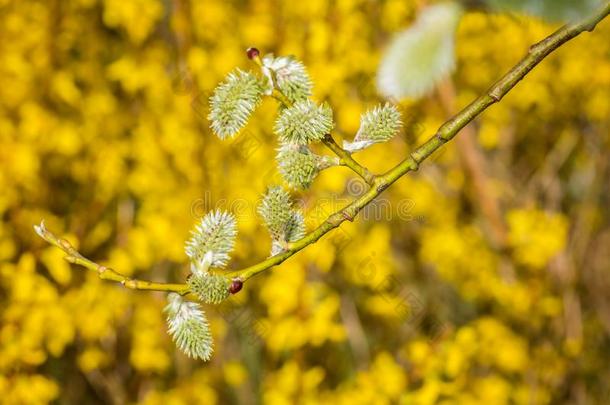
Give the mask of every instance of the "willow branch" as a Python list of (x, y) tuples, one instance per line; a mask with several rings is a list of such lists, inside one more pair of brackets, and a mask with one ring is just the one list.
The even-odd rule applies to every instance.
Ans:
[(177, 284), (153, 282), (129, 278), (113, 269), (96, 263), (85, 257), (65, 239), (58, 238), (53, 233), (46, 229), (43, 221), (39, 226), (35, 226), (36, 233), (46, 241), (62, 250), (66, 253), (65, 260), (93, 271), (97, 272), (99, 279), (118, 282), (127, 288), (135, 290), (149, 290), (156, 291), (175, 292), (185, 296), (189, 291), (187, 284)]
[[(387, 188), (408, 172), (417, 170), (420, 164), (443, 145), (452, 139), (469, 123), (489, 107), (498, 102), (539, 63), (557, 48), (585, 31), (592, 31), (600, 21), (610, 14), (610, 2), (606, 2), (597, 12), (581, 21), (564, 26), (540, 42), (530, 47), (528, 54), (506, 74), (490, 87), (487, 92), (479, 97), (442, 125), (433, 136), (417, 148), (405, 159), (384, 174), (373, 178), (369, 189), (346, 207), (330, 215), (321, 225), (298, 241), (288, 244), (287, 250), (249, 267), (236, 271), (219, 273), (231, 278), (239, 278), (244, 281), (283, 262), (299, 251), (316, 242), (324, 235), (341, 225), (346, 220), (353, 221), (357, 214)], [(66, 260), (97, 272), (101, 279), (119, 282), (130, 289), (170, 291), (186, 294), (190, 291), (186, 284), (176, 284), (160, 283), (131, 279), (107, 267), (96, 264), (83, 256), (64, 239), (59, 239), (41, 225), (35, 229), (42, 238), (66, 252)], [(326, 139), (329, 147), (337, 144)], [(341, 148), (337, 145), (339, 154)]]
[(371, 188), (349, 205), (331, 215), (313, 231), (298, 241), (290, 244), (288, 250), (259, 263), (241, 270), (229, 273), (230, 277), (239, 277), (244, 281), (283, 262), (294, 254), (317, 241), (327, 233), (337, 227), (346, 220), (352, 221), (359, 212), (387, 188), (408, 172), (417, 170), (420, 164), (443, 145), (455, 137), (459, 132), (463, 128), (490, 106), (498, 102), (528, 74), (531, 70), (556, 49), (585, 31), (592, 31), (600, 21), (610, 14), (610, 2), (607, 2), (592, 15), (576, 23), (565, 25), (543, 40), (530, 47), (528, 54), (483, 94), (443, 124), (431, 138), (417, 148), (405, 159), (384, 174), (375, 178)]

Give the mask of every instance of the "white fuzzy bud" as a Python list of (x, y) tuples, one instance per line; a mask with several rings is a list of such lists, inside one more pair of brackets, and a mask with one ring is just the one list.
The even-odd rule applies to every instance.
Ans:
[(227, 76), (226, 80), (215, 89), (214, 93), (210, 99), (210, 111), (208, 118), (211, 122), (211, 127), (213, 131), (219, 138), (224, 140), (228, 137), (232, 137), (236, 134), (246, 125), (249, 118), (254, 110), (261, 101), (264, 90), (263, 85), (256, 76), (251, 73), (236, 69)]
[(356, 152), (376, 143), (386, 142), (396, 135), (402, 126), (400, 111), (393, 105), (387, 104), (383, 106), (378, 106), (373, 109), (366, 112), (361, 116), (360, 123), (360, 127), (353, 141), (354, 142), (344, 142), (343, 148), (351, 152)]
[(192, 233), (192, 237), (186, 244), (186, 253), (194, 264), (199, 265), (206, 258), (210, 267), (224, 267), (230, 259), (229, 255), (233, 249), (237, 230), (235, 219), (232, 214), (219, 210), (215, 210), (205, 215)]
[(334, 157), (320, 156), (313, 153), (305, 146), (299, 146), (288, 144), (284, 144), (278, 149), (277, 158), (280, 173), (284, 179), (291, 187), (304, 189), (309, 187), (320, 171), (326, 168), (339, 164), (339, 159)]
[(293, 209), (293, 204), (289, 194), (281, 187), (277, 186), (269, 188), (258, 208), (259, 213), (263, 219), (268, 230), (272, 238), (272, 255), (279, 253), (284, 249), (286, 242), (293, 242), (303, 237), (305, 233), (305, 226), (303, 214)]
[(267, 95), (272, 93), (274, 81), (278, 90), (292, 103), (308, 98), (312, 93), (312, 83), (306, 70), (303, 64), (292, 56), (274, 57), (273, 54), (267, 54), (262, 59), (263, 66), (262, 68), (263, 72), (268, 79)]
[(299, 145), (304, 145), (321, 139), (333, 129), (333, 117), (332, 110), (327, 103), (317, 106), (312, 100), (306, 99), (298, 101), (291, 106), (282, 110), (277, 119), (275, 125), (275, 132), (282, 143), (289, 143)]
[(179, 349), (188, 356), (197, 359), (201, 359), (207, 361), (211, 358), (213, 351), (213, 341), (206, 315), (199, 304), (184, 300), (179, 294), (171, 293), (168, 296), (168, 304), (165, 309), (167, 317), (168, 332)]

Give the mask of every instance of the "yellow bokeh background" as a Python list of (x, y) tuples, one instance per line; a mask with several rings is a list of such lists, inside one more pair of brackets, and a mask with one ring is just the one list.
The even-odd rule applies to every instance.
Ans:
[[(473, 142), (454, 141), (392, 187), (358, 218), (273, 270), (253, 279), (225, 305), (207, 308), (215, 341), (215, 355), (209, 363), (189, 360), (176, 349), (165, 331), (164, 294), (133, 291), (99, 280), (93, 272), (67, 265), (61, 252), (38, 239), (31, 227), (43, 218), (50, 229), (74, 242), (84, 255), (129, 275), (149, 280), (182, 282), (188, 273), (184, 244), (194, 223), (212, 208), (224, 208), (237, 214), (240, 234), (230, 269), (243, 268), (267, 257), (270, 243), (255, 206), (268, 185), (281, 182), (274, 159), (277, 142), (272, 130), (277, 106), (266, 100), (240, 136), (221, 142), (209, 130), (207, 100), (216, 85), (233, 68), (254, 69), (243, 51), (250, 45), (279, 55), (293, 54), (304, 62), (315, 84), (314, 97), (333, 106), (337, 139), (349, 139), (358, 128), (360, 113), (380, 102), (375, 89), (375, 74), (381, 53), (393, 34), (411, 23), (424, 0), (338, 0), (334, 1), (224, 0), (0, 0), (0, 388), (0, 402), (11, 404), (74, 403), (239, 404), (493, 404), (610, 403), (610, 353), (610, 165), (610, 20), (566, 45), (542, 63), (500, 103), (478, 118), (463, 136)], [(557, 28), (527, 17), (470, 11), (462, 19), (457, 36), (457, 71), (444, 87), (456, 108), (466, 105), (523, 56), (529, 47)], [(375, 172), (387, 170), (433, 133), (451, 112), (437, 92), (421, 100), (401, 102), (405, 128), (398, 138), (355, 156)], [(310, 230), (363, 189), (345, 167), (323, 171), (309, 191), (296, 193)]]

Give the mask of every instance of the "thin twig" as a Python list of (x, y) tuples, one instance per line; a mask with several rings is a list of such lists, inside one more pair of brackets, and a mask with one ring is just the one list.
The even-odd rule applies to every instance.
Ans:
[(71, 263), (79, 265), (93, 271), (97, 272), (100, 279), (118, 282), (130, 289), (139, 290), (150, 290), (157, 291), (176, 292), (182, 295), (189, 293), (189, 287), (185, 284), (159, 283), (129, 278), (113, 269), (96, 263), (85, 257), (65, 239), (59, 238), (47, 229), (42, 221), (40, 225), (35, 226), (35, 230), (38, 235), (49, 243), (57, 247), (66, 253), (65, 260)]
[(331, 134), (326, 134), (322, 141), (324, 144), (340, 158), (340, 165), (345, 166), (349, 168), (363, 179), (367, 184), (372, 185), (376, 177), (366, 168), (353, 159), (350, 152), (340, 147), (335, 141)]

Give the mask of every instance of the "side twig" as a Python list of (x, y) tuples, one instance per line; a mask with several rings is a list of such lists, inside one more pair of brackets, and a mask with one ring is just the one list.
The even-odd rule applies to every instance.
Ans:
[(326, 134), (322, 141), (326, 146), (340, 158), (340, 165), (345, 166), (349, 168), (364, 180), (367, 184), (372, 185), (375, 179), (375, 177), (368, 169), (361, 165), (356, 161), (352, 158), (351, 153), (345, 150), (338, 145), (334, 139), (331, 134)]
[[(367, 184), (371, 185), (375, 176), (351, 157), (351, 153), (343, 149), (336, 143), (331, 134), (326, 134), (322, 141), (325, 145), (327, 147), (340, 158), (339, 164), (349, 168), (363, 179)], [(282, 106), (288, 108), (292, 106), (292, 102), (279, 90), (279, 86), (277, 84), (277, 79), (273, 70), (270, 75), (274, 89), (271, 96), (276, 99)], [(262, 61), (257, 57), (253, 59), (257, 65), (262, 66)]]

